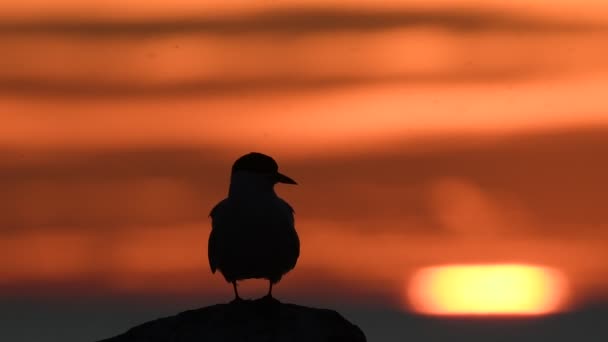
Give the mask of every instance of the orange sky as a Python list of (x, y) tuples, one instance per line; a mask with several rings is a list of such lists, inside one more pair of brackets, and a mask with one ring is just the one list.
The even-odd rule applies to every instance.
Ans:
[(445, 263), (521, 262), (550, 266), (563, 272), (571, 284), (573, 304), (606, 293), (608, 269), (605, 261), (608, 220), (605, 211), (608, 163), (598, 156), (608, 154), (608, 105), (604, 98), (608, 81), (607, 28), (602, 24), (603, 2), (512, 1), (508, 12), (495, 12), (504, 2), (467, 3), (444, 0), (365, 11), (373, 2), (351, 1), (347, 7), (312, 7), (307, 11), (293, 9), (298, 3), (265, 14), (245, 0), (229, 8), (226, 2), (132, 2), (126, 10), (122, 2), (76, 3), (65, 0), (46, 8), (46, 2), (25, 1), (2, 6), (0, 78), (0, 177), (2, 216), (0, 220), (0, 295), (14, 295), (42, 282), (50, 284), (48, 296), (87, 282), (97, 284), (82, 293), (125, 291), (132, 293), (206, 293), (229, 296), (230, 288), (208, 272), (205, 247), (209, 229), (208, 210), (226, 194), (229, 166), (241, 154), (255, 150), (274, 155), (286, 172), (302, 185), (278, 190), (296, 209), (303, 250), (299, 265), (277, 290), (290, 295), (327, 295), (327, 284), (347, 299), (357, 291), (401, 302), (405, 283), (418, 268)]
[(601, 0), (586, 0), (582, 1), (572, 0), (537, 0), (532, 2), (524, 0), (515, 0), (507, 2), (499, 0), (431, 0), (410, 0), (404, 1), (395, 0), (379, 2), (371, 0), (335, 0), (331, 1), (311, 0), (290, 0), (278, 2), (260, 2), (256, 0), (237, 0), (228, 2), (216, 0), (211, 1), (179, 0), (169, 2), (157, 0), (133, 0), (126, 3), (119, 0), (112, 0), (84, 3), (72, 0), (57, 0), (52, 3), (42, 0), (26, 0), (3, 5), (3, 9), (7, 16), (27, 17), (32, 16), (50, 16), (60, 14), (105, 16), (116, 17), (143, 17), (153, 15), (170, 15), (188, 13), (192, 11), (213, 12), (220, 14), (239, 13), (254, 10), (263, 10), (269, 7), (335, 6), (361, 8), (401, 8), (405, 7), (424, 8), (453, 7), (476, 8), (481, 7), (523, 11), (548, 15), (560, 15), (601, 18), (605, 16), (606, 3)]

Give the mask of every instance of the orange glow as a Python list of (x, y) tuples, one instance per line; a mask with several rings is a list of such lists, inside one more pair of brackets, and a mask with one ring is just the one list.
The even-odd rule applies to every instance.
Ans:
[[(94, 281), (99, 287), (91, 289), (84, 287), (74, 290), (84, 294), (99, 291), (124, 291), (136, 293), (190, 293), (205, 294), (222, 292), (229, 296), (231, 289), (220, 275), (212, 275), (208, 267), (206, 244), (210, 226), (203, 224), (193, 224), (162, 227), (130, 228), (100, 232), (94, 230), (45, 232), (33, 230), (16, 233), (10, 238), (0, 239), (0, 250), (4, 251), (0, 263), (0, 289), (5, 289), (4, 294), (11, 295), (13, 290), (31, 284), (60, 282), (77, 284)], [(278, 291), (291, 294), (324, 291), (324, 286), (347, 295), (353, 289), (378, 293), (398, 303), (402, 295), (393, 290), (402, 287), (403, 277), (394, 271), (397, 266), (407, 274), (417, 269), (417, 263), (411, 256), (423, 258), (434, 264), (445, 264), (457, 258), (475, 259), (479, 262), (504, 259), (516, 249), (522, 259), (541, 264), (560, 264), (560, 270), (568, 280), (568, 304), (577, 303), (590, 289), (598, 274), (603, 274), (603, 269), (594, 267), (586, 271), (580, 268), (580, 263), (592, 265), (595, 260), (606, 260), (605, 244), (603, 240), (589, 241), (574, 241), (565, 246), (561, 241), (524, 240), (503, 240), (497, 245), (494, 237), (481, 235), (474, 238), (455, 241), (446, 238), (394, 232), (377, 232), (373, 234), (355, 231), (323, 221), (301, 220), (297, 224), (301, 240), (307, 243), (296, 268), (282, 281)], [(564, 293), (562, 284), (555, 290), (546, 290), (547, 299), (559, 299)], [(581, 255), (584, 259), (564, 258), (563, 255)], [(431, 289), (421, 284), (422, 277), (417, 277), (420, 290)], [(441, 254), (429, 249), (431, 245), (441, 249)], [(561, 277), (556, 274), (555, 279), (559, 282)], [(549, 274), (553, 271), (539, 269)], [(569, 308), (559, 304), (559, 309)]]
[(454, 265), (426, 268), (416, 273), (410, 284), (409, 291), (410, 300), (415, 310), (422, 313), (446, 315), (461, 314), (519, 314), (530, 315), (551, 313), (559, 309), (566, 294), (566, 288), (564, 280), (560, 273), (549, 268), (525, 265), (511, 264), (500, 264), (496, 265)]

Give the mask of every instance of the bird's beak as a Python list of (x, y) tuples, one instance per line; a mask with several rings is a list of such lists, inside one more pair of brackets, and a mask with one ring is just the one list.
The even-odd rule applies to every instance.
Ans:
[(297, 182), (295, 181), (291, 178), (283, 174), (279, 173), (277, 173), (277, 182), (288, 184), (292, 184), (297, 185)]

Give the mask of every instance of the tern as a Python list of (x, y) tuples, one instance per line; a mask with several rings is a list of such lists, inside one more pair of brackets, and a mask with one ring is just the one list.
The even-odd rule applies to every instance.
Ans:
[(232, 283), (236, 300), (241, 300), (237, 288), (237, 281), (248, 279), (267, 279), (269, 283), (267, 297), (272, 298), (272, 287), (287, 273), (295, 267), (300, 253), (300, 241), (295, 229), (293, 208), (276, 194), (274, 187), (276, 183), (297, 184), (293, 179), (279, 172), (277, 163), (272, 157), (258, 152), (251, 152), (237, 159), (232, 167), (228, 197), (219, 202), (210, 212), (212, 227), (208, 243), (208, 256), (211, 270), (213, 274), (219, 269), (227, 282)]

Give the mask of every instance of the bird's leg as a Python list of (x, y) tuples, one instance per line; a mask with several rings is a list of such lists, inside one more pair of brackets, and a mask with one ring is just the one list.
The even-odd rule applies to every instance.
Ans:
[(272, 290), (273, 284), (271, 280), (269, 280), (269, 288), (268, 292), (267, 297), (272, 298)]
[(236, 281), (232, 281), (234, 291), (235, 295), (235, 300), (240, 301), (238, 300), (242, 300), (239, 295), (238, 293)]

